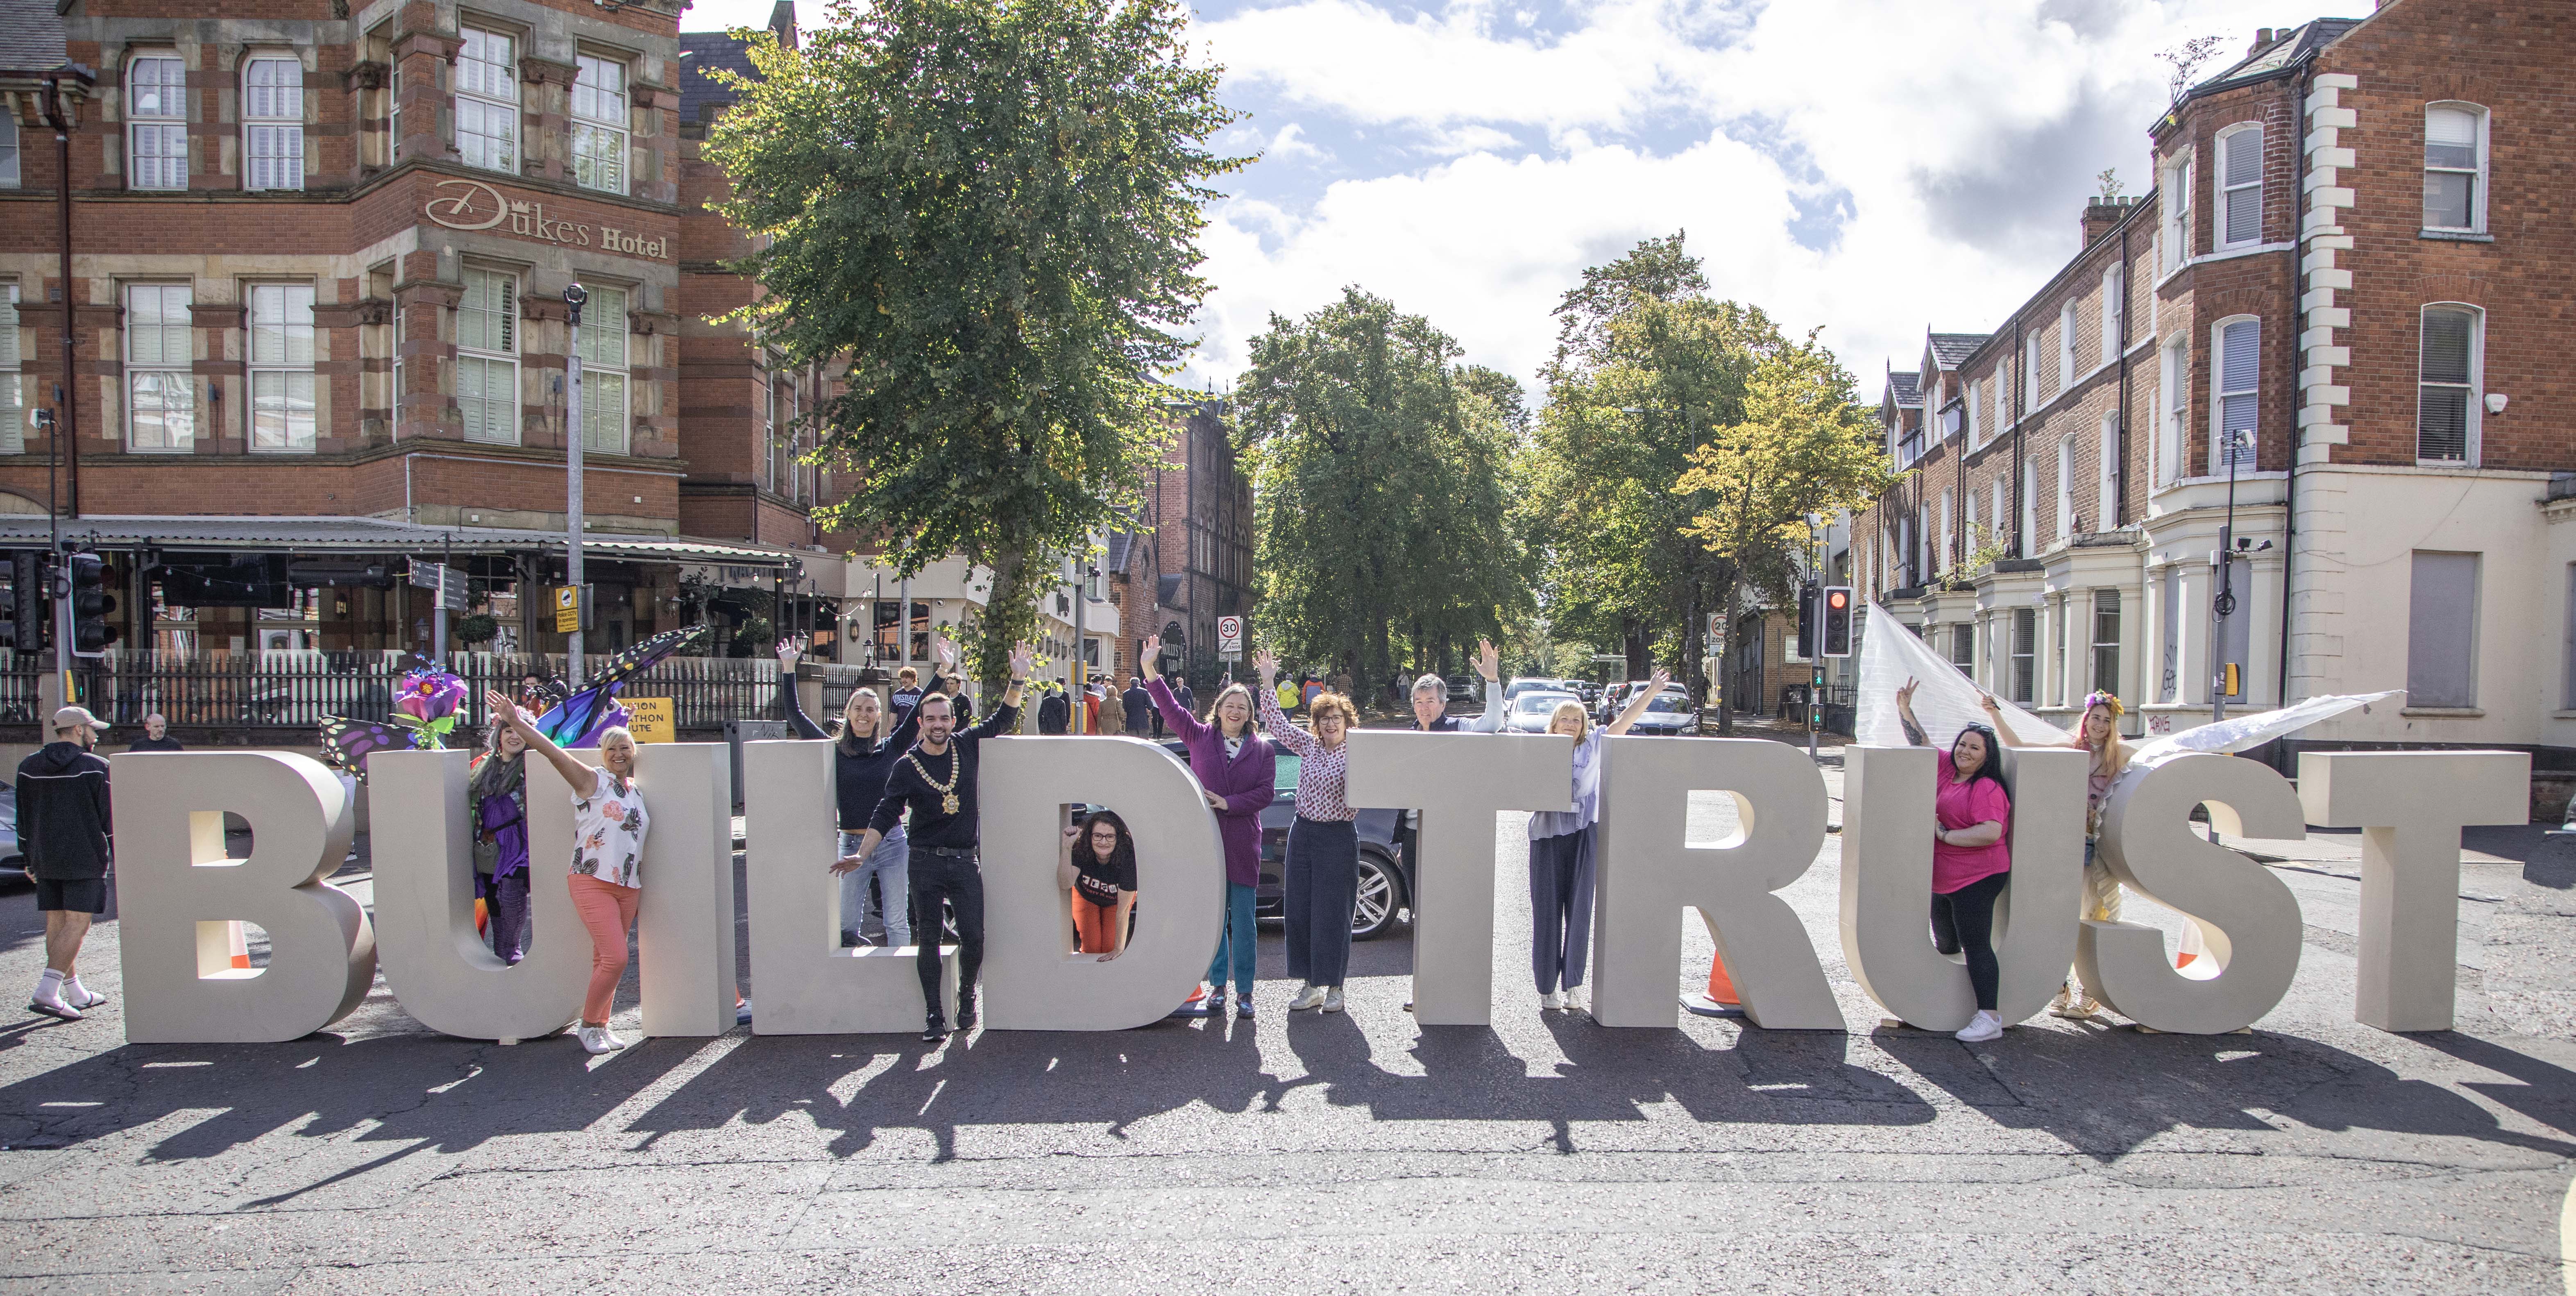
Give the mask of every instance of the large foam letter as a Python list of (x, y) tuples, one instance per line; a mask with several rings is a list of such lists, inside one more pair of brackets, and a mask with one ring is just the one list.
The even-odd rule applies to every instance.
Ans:
[(1489, 1025), (1492, 1011), (1495, 886), (1495, 815), (1506, 810), (1567, 810), (1572, 808), (1572, 739), (1551, 735), (1498, 738), (1482, 734), (1355, 731), (1349, 734), (1348, 803), (1355, 808), (1419, 808), (1421, 821), (1415, 841), (1414, 952), (1414, 1016), (1422, 1025)]
[(2305, 828), (2297, 796), (2279, 773), (2247, 759), (2194, 753), (2173, 759), (2119, 785), (2104, 811), (2099, 846), (2101, 858), (2124, 884), (2194, 921), (2221, 971), (2206, 979), (2176, 972), (2159, 930), (2139, 924), (2085, 920), (2079, 934), (2077, 969), (2099, 1000), (2143, 1025), (2167, 1032), (2216, 1034), (2248, 1026), (2275, 1007), (2291, 984), (2301, 953), (2303, 930), (2299, 905), (2288, 887), (2260, 865), (2203, 838), (2188, 819), (2194, 805), (2206, 805), (2211, 824), (2224, 834), (2272, 839), (2304, 839)]
[(2454, 1025), (2461, 829), (2467, 826), (2527, 822), (2530, 755), (2517, 751), (2301, 753), (2298, 793), (2307, 819), (2318, 826), (2363, 828), (2357, 1021), (2388, 1031), (2448, 1030)]
[[(1889, 1012), (1919, 1028), (1952, 1032), (1965, 1026), (1977, 1008), (1962, 958), (1938, 954), (1927, 938), (1938, 761), (1930, 748), (1860, 748), (1847, 748), (1840, 909), (1843, 947), (1856, 981)], [(2081, 902), (2086, 753), (2034, 748), (2012, 753), (2011, 881), (1996, 906), (1994, 944), (2001, 971), (1996, 1009), (2008, 1024), (2037, 1014), (2061, 984), (2075, 951)]]
[(524, 1039), (558, 1031), (578, 1015), (591, 966), (591, 946), (564, 885), (570, 851), (532, 844), (528, 866), (532, 937), (525, 958), (515, 966), (504, 964), (474, 927), (471, 846), (475, 809), (468, 787), (469, 752), (445, 751), (385, 751), (369, 758), (376, 926), (385, 976), (405, 1011), (434, 1030), (471, 1039)]
[[(230, 1043), (287, 1041), (324, 1028), (355, 1009), (371, 985), (376, 962), (373, 930), (357, 900), (322, 880), (344, 863), (354, 824), (345, 792), (334, 773), (310, 758), (287, 753), (241, 752), (117, 754), (112, 758), (126, 1035), (129, 1043)], [(264, 929), (271, 943), (267, 968), (245, 972), (231, 968), (226, 921), (246, 921)], [(222, 827), (226, 810), (244, 817), (253, 832), (250, 858), (229, 859)]]
[[(1846, 1027), (1802, 922), (1776, 891), (1799, 878), (1813, 864), (1826, 832), (1827, 806), (1823, 782), (1804, 754), (1785, 744), (1751, 739), (1679, 740), (1620, 736), (1606, 740), (1601, 798), (1593, 1016), (1605, 1026), (1675, 1026), (1678, 1019), (1679, 907), (1695, 907), (1724, 959), (1750, 1020), (1766, 1028), (1840, 1030)], [(1714, 849), (1687, 845), (1690, 792), (1719, 789), (1733, 794), (1743, 831), (1736, 843)]]
[[(842, 922), (839, 879), (828, 868), (840, 854), (830, 741), (770, 740), (745, 744), (743, 756), (747, 829), (746, 875), (752, 936), (752, 979), (758, 998), (753, 1030), (760, 1034), (873, 1033), (918, 1031), (926, 1009), (917, 973), (917, 946), (841, 948), (839, 931), (857, 927), (856, 915)], [(955, 946), (945, 948), (943, 1002), (954, 1002)], [(888, 894), (884, 903), (898, 908), (909, 903), (908, 895)]]
[[(1153, 744), (1124, 737), (1053, 737), (994, 738), (983, 745), (978, 784), (988, 935), (984, 974), (990, 992), (987, 1025), (997, 1029), (1120, 1030), (1166, 1018), (1203, 976), (1221, 930), (1225, 880), (1217, 822), (1190, 770)], [(1069, 897), (1057, 884), (1062, 804), (1094, 803), (1114, 809), (1129, 826), (1137, 851), (1138, 891), (1134, 929), (1124, 953), (1109, 962), (1071, 952)]]
[[(736, 950), (731, 858), (729, 749), (723, 744), (655, 744), (638, 747), (636, 781), (646, 800), (650, 820), (640, 878), (643, 896), (636, 927), (643, 1032), (649, 1036), (712, 1036), (735, 1026)], [(530, 758), (526, 786), (532, 859), (561, 858), (563, 867), (539, 870), (531, 885), (557, 887), (569, 862), (574, 822), (569, 788), (548, 760)], [(596, 748), (575, 751), (574, 756), (596, 766)], [(590, 942), (579, 941), (586, 961)]]

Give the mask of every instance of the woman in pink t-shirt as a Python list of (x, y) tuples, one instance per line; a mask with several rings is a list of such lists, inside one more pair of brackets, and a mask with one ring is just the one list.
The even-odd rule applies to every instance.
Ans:
[[(1994, 905), (2009, 881), (2011, 863), (2008, 830), (2012, 804), (1999, 765), (2000, 742), (1992, 729), (1973, 723), (1963, 728), (1939, 759), (1931, 915), (1936, 945), (1943, 953), (1963, 953), (1978, 1006), (1974, 1019), (1956, 1035), (1963, 1042), (1982, 1042), (1998, 1037), (2004, 1029), (1997, 1010), (1999, 967), (1992, 943)], [(1931, 745), (1910, 704), (1918, 681), (1910, 679), (1897, 693), (1900, 722), (1911, 745)]]

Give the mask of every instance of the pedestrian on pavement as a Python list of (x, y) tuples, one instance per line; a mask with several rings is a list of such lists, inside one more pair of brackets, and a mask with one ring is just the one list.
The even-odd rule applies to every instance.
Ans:
[(33, 1012), (67, 1021), (81, 1021), (84, 1011), (106, 1003), (107, 997), (80, 984), (75, 961), (95, 916), (106, 910), (112, 827), (108, 761), (94, 753), (99, 733), (109, 727), (80, 706), (66, 706), (53, 713), (50, 742), (21, 761), (15, 781), (18, 837), (36, 893), (36, 908), (44, 914), (46, 963), (28, 1007)]
[(168, 735), (166, 718), (157, 711), (145, 716), (142, 722), (143, 736), (130, 744), (126, 751), (133, 752), (175, 752), (184, 750), (182, 744)]
[(1441, 676), (1426, 673), (1415, 681), (1410, 695), (1414, 718), (1413, 730), (1419, 732), (1498, 732), (1505, 716), (1505, 708), (1501, 705), (1498, 651), (1490, 641), (1480, 640), (1478, 671), (1487, 682), (1484, 713), (1472, 721), (1463, 721), (1447, 715), (1448, 686)]
[[(781, 705), (792, 729), (804, 740), (831, 739), (838, 844), (835, 860), (854, 853), (883, 794), (894, 765), (919, 733), (919, 705), (906, 710), (887, 734), (884, 706), (874, 688), (854, 688), (846, 701), (837, 734), (827, 734), (803, 709), (795, 688), (795, 666), (803, 651), (793, 637), (780, 639), (774, 652), (780, 664)], [(857, 947), (863, 940), (870, 882), (877, 887), (886, 947), (898, 948), (912, 943), (909, 919), (909, 845), (903, 825), (897, 824), (856, 868), (839, 872), (839, 931), (843, 948)], [(933, 635), (934, 681), (954, 666), (956, 650), (946, 639)]]
[[(1197, 713), (1194, 693), (1184, 677), (1172, 677), (1167, 681), (1182, 711), (1193, 714)], [(1247, 694), (1245, 705), (1248, 718), (1251, 703)]]
[(636, 743), (624, 726), (607, 728), (600, 737), (601, 767), (590, 767), (554, 743), (505, 697), (493, 691), (486, 696), (493, 714), (557, 769), (570, 787), (575, 813), (575, 831), (567, 886), (576, 910), (593, 943), (593, 967), (580, 1018), (579, 1039), (586, 1051), (600, 1055), (627, 1046), (609, 1027), (615, 990), (628, 964), (628, 937), (640, 908), (640, 862), (650, 822), (644, 794), (634, 781)]
[(1156, 708), (1153, 698), (1145, 689), (1143, 676), (1132, 676), (1130, 686), (1122, 696), (1126, 734), (1149, 739), (1153, 734)]
[(923, 695), (917, 669), (908, 665), (900, 668), (896, 673), (895, 686), (887, 700), (895, 714), (902, 714), (916, 706)]
[(962, 676), (952, 670), (947, 674), (934, 678), (928, 691), (944, 694), (950, 699), (953, 721), (961, 728), (971, 725), (974, 711), (974, 700), (966, 693)]
[(1289, 1006), (1292, 1011), (1318, 1007), (1327, 1012), (1341, 1012), (1357, 889), (1358, 847), (1354, 812), (1346, 803), (1347, 735), (1359, 718), (1349, 700), (1337, 694), (1318, 694), (1311, 707), (1311, 734), (1292, 725), (1273, 701), (1270, 686), (1279, 671), (1276, 656), (1265, 649), (1255, 656), (1255, 669), (1262, 677), (1262, 720), (1272, 739), (1301, 757), (1295, 801), (1297, 812), (1285, 848), (1283, 902), (1288, 970), (1303, 986)]
[(1096, 955), (1102, 963), (1116, 958), (1122, 950), (1137, 892), (1135, 846), (1123, 819), (1107, 809), (1099, 809), (1064, 830), (1059, 869), (1059, 886), (1068, 891), (1078, 953)]
[(1037, 714), (1040, 735), (1065, 735), (1069, 730), (1071, 708), (1060, 685), (1049, 681), (1044, 687)]
[(1201, 986), (1181, 1007), (1180, 1015), (1203, 1016), (1222, 1012), (1230, 967), (1239, 1017), (1253, 1017), (1257, 942), (1256, 911), (1261, 833), (1258, 816), (1276, 800), (1276, 748), (1253, 727), (1254, 702), (1249, 688), (1231, 683), (1221, 692), (1204, 720), (1194, 716), (1156, 670), (1159, 637), (1147, 643), (1147, 687), (1160, 713), (1187, 748), (1190, 767), (1217, 816), (1227, 885), (1222, 935)]
[(984, 943), (982, 879), (978, 865), (978, 774), (980, 742), (1013, 729), (1035, 650), (1025, 641), (1015, 645), (1009, 660), (1011, 685), (983, 723), (958, 731), (948, 693), (927, 694), (920, 707), (921, 738), (893, 767), (886, 790), (857, 849), (834, 864), (836, 873), (856, 869), (872, 854), (888, 832), (909, 812), (912, 925), (918, 936), (918, 970), (926, 1006), (925, 1043), (937, 1043), (949, 1032), (941, 995), (941, 936), (950, 914), (958, 934), (957, 1030), (971, 1031), (978, 1021), (976, 982)]
[[(2106, 690), (2087, 695), (2082, 723), (2076, 739), (2061, 746), (2087, 752), (2091, 759), (2088, 775), (2084, 858), (2084, 919), (2119, 922), (2122, 909), (2122, 886), (2098, 857), (2097, 848), (2103, 812), (2111, 786), (2126, 766), (2131, 755), (2119, 732), (2119, 718), (2125, 713), (2121, 700)], [(2081, 1021), (2098, 1015), (2102, 1008), (2071, 972), (2048, 1008), (2051, 1014)], [(2060, 746), (2022, 742), (2013, 732), (1992, 695), (1981, 695), (1981, 706), (2006, 747)]]
[[(1283, 712), (1298, 710), (1303, 705), (1294, 681), (1282, 681), (1278, 684), (1275, 700), (1277, 708)], [(1263, 685), (1266, 692), (1270, 687), (1270, 682), (1265, 680)]]
[(1313, 719), (1315, 700), (1326, 691), (1320, 680), (1309, 674), (1301, 675), (1300, 699), (1310, 723)]
[(488, 939), (495, 955), (512, 966), (524, 958), (530, 919), (529, 892), (531, 877), (525, 796), (525, 740), (505, 722), (495, 722), (487, 739), (487, 749), (474, 770), (471, 788), (476, 817), (472, 856), (478, 897), (486, 901)]
[[(1999, 964), (1992, 945), (1994, 907), (2010, 878), (2010, 793), (2000, 771), (2000, 739), (1985, 725), (1969, 724), (1939, 756), (1931, 916), (1935, 945), (1943, 954), (1963, 953), (1978, 1010), (1969, 1025), (1955, 1034), (1963, 1043), (1996, 1039), (2004, 1029), (1998, 1011)], [(1896, 693), (1900, 722), (1910, 745), (1930, 746), (1928, 737), (1913, 713), (1910, 702), (1919, 682), (1911, 678)]]
[(1547, 732), (1572, 738), (1572, 811), (1534, 811), (1529, 822), (1529, 883), (1534, 926), (1532, 946), (1533, 971), (1542, 1010), (1581, 1008), (1577, 995), (1586, 971), (1594, 889), (1601, 743), (1605, 737), (1626, 734), (1670, 676), (1657, 669), (1653, 691), (1641, 692), (1609, 726), (1593, 726), (1582, 703), (1569, 698), (1554, 707)]

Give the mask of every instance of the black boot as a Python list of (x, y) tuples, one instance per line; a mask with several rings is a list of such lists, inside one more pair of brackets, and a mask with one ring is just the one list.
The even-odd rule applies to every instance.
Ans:
[(962, 1032), (974, 1030), (978, 1020), (978, 1010), (976, 990), (972, 987), (961, 988), (956, 1018), (957, 1029)]
[(949, 1032), (943, 1016), (935, 1009), (927, 1014), (925, 1029), (921, 1037), (922, 1042), (935, 1044), (943, 1040)]

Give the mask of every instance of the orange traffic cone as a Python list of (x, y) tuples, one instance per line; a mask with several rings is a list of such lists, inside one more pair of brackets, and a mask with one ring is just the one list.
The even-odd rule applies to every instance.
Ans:
[(230, 959), (230, 968), (237, 970), (247, 970), (251, 967), (244, 924), (238, 920), (227, 922)]
[(1706, 992), (1682, 995), (1681, 1003), (1685, 1010), (1700, 1016), (1741, 1016), (1740, 997), (1728, 974), (1721, 954), (1713, 954)]

